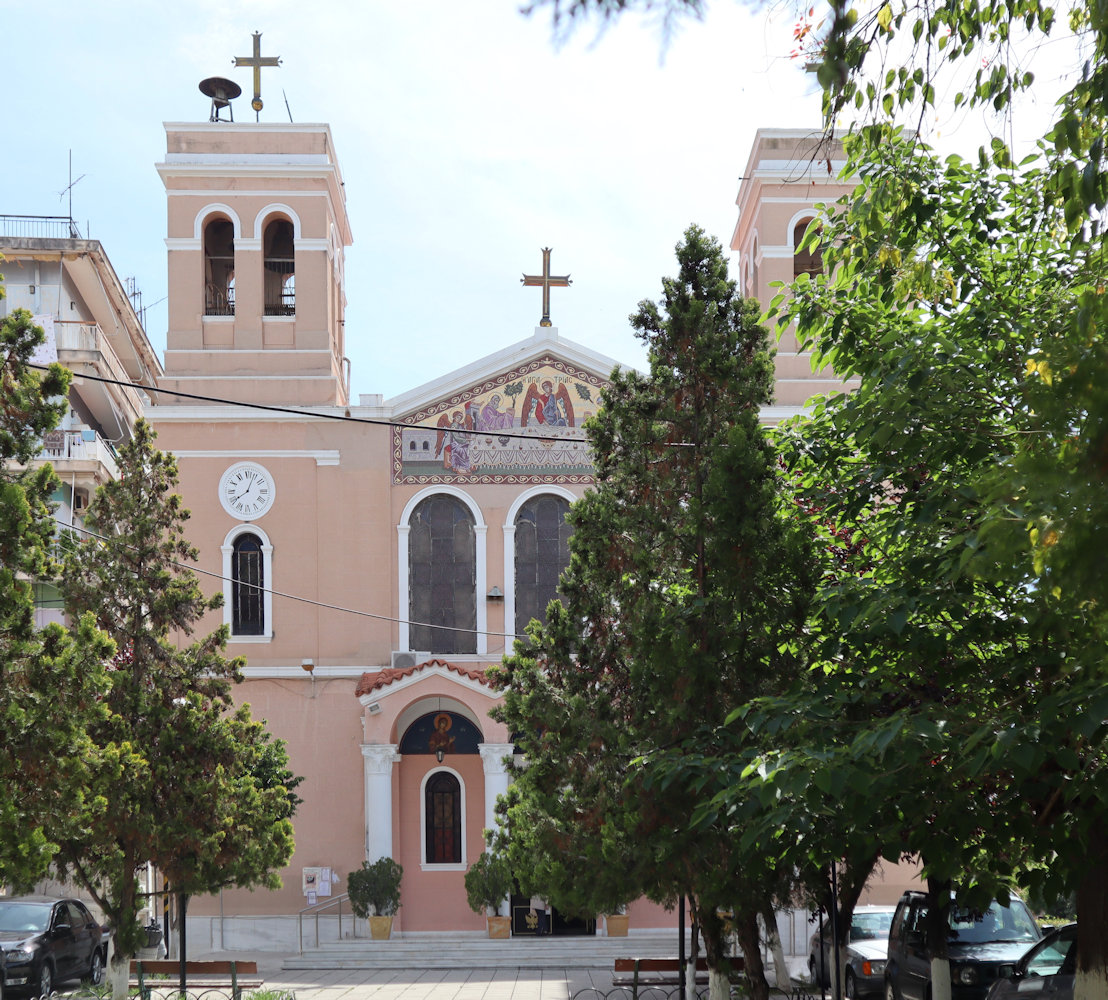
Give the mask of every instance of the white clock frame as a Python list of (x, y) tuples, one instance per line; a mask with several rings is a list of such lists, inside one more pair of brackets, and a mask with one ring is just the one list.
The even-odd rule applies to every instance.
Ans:
[[(258, 520), (272, 509), (275, 499), (276, 489), (274, 477), (263, 465), (253, 461), (243, 461), (234, 464), (224, 471), (219, 480), (218, 491), (219, 500), (223, 508), (229, 515), (237, 520), (250, 523)], [(262, 477), (268, 485), (268, 491), (265, 495), (264, 503), (260, 511), (253, 511), (248, 516), (241, 510), (236, 508), (228, 497), (227, 490), (232, 476), (249, 469)]]

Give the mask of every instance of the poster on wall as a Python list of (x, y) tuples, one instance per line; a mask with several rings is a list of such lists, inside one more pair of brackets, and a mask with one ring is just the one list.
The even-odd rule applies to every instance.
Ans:
[(305, 896), (317, 894), (322, 869), (319, 867), (306, 867), (302, 869), (302, 891)]
[(596, 413), (605, 379), (551, 356), (545, 356), (477, 384), (401, 418), (402, 424), (419, 425), (394, 429), (393, 478), (397, 484), (499, 484), (592, 483), (593, 467), (583, 427), (585, 421)]

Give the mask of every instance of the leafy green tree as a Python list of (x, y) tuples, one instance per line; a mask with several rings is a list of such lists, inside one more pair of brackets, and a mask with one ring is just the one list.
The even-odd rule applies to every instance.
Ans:
[(785, 514), (775, 456), (759, 423), (759, 410), (771, 399), (772, 363), (755, 304), (738, 296), (718, 242), (693, 225), (677, 247), (678, 275), (664, 280), (662, 302), (644, 301), (630, 320), (649, 350), (650, 375), (614, 371), (597, 418), (587, 427), (596, 463), (596, 486), (572, 507), (571, 563), (561, 582), (563, 601), (550, 604), (546, 626), (532, 625), (533, 648), (518, 647), (495, 677), (507, 693), (501, 714), (528, 759), (509, 795), (505, 813), (513, 868), (557, 906), (576, 912), (606, 910), (643, 894), (669, 905), (685, 894), (704, 938), (715, 997), (727, 989), (723, 910), (731, 910), (757, 997), (766, 995), (756, 921), (786, 880), (786, 873), (739, 849), (722, 822), (691, 831), (686, 820), (699, 792), (691, 784), (651, 782), (652, 754), (683, 742), (752, 697), (776, 690), (803, 665), (801, 642), (815, 580), (809, 540)]
[(0, 320), (0, 666), (0, 882), (20, 890), (43, 877), (56, 848), (52, 834), (80, 793), (90, 760), (82, 726), (95, 707), (103, 680), (102, 661), (110, 655), (111, 644), (84, 619), (72, 637), (57, 625), (38, 631), (34, 618), (34, 584), (55, 576), (53, 507), (50, 498), (59, 483), (50, 466), (33, 462), (41, 450), (42, 435), (56, 426), (65, 409), (70, 373), (55, 363), (40, 371), (31, 367), (32, 355), (45, 336), (26, 310), (16, 309)]
[(83, 799), (58, 843), (58, 859), (91, 894), (111, 921), (115, 949), (111, 969), (114, 997), (125, 998), (128, 962), (140, 941), (135, 867), (151, 860), (161, 869), (172, 889), (185, 895), (227, 885), (276, 887), (276, 870), (288, 862), (293, 844), (290, 816), (295, 804), (283, 748), (250, 718), (248, 707), (233, 708), (231, 686), (240, 680), (241, 661), (225, 659), (226, 628), (187, 642), (205, 612), (220, 605), (220, 597), (205, 598), (189, 565), (197, 555), (184, 536), (185, 511), (176, 492), (177, 475), (175, 459), (155, 449), (153, 430), (141, 420), (120, 452), (120, 478), (100, 488), (88, 510), (87, 524), (96, 534), (72, 546), (64, 561), (63, 590), (70, 611), (90, 614), (118, 647), (102, 702), (104, 713), (88, 730), (99, 760)]

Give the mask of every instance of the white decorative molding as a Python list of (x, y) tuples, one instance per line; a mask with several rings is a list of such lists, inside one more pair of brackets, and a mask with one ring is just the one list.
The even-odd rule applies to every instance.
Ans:
[[(422, 683), (433, 677), (437, 677), (493, 700), (500, 695), (486, 684), (438, 664), (429, 664), (416, 669), (413, 673), (394, 679), (386, 687), (377, 689), (370, 694), (358, 696), (363, 707), (391, 695)], [(451, 655), (451, 662), (455, 662), (457, 658)], [(436, 654), (432, 654), (432, 659), (436, 659)]]
[(186, 458), (238, 458), (242, 459), (259, 458), (310, 458), (316, 461), (317, 466), (331, 466), (340, 464), (341, 453), (337, 450), (331, 450), (231, 449), (187, 450), (174, 451), (174, 455), (177, 459)]
[(294, 241), (299, 241), (301, 237), (301, 223), (299, 215), (289, 206), (284, 203), (270, 203), (264, 207), (256, 214), (254, 224), (254, 238), (261, 244), (265, 224), (274, 215), (285, 215), (292, 224), (294, 232)]
[(204, 225), (212, 215), (224, 214), (232, 221), (234, 238), (237, 242), (242, 235), (241, 221), (236, 211), (227, 204), (220, 202), (213, 202), (206, 205), (197, 212), (194, 218), (194, 239), (202, 241)]
[(483, 743), (477, 746), (482, 759), (483, 769), (486, 776), (497, 775), (506, 775), (508, 771), (508, 766), (505, 758), (513, 756), (514, 744), (510, 743), (502, 744)]

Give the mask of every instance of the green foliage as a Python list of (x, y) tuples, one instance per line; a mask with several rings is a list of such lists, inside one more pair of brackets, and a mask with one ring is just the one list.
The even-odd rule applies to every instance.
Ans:
[(498, 853), (485, 850), (470, 866), (465, 875), (465, 885), (468, 904), (475, 913), (482, 914), (487, 911), (494, 915), (499, 915), (500, 908), (511, 892), (513, 879), (511, 868), (506, 858)]
[(363, 918), (374, 915), (381, 916), (393, 916), (400, 906), (400, 895), (403, 867), (391, 857), (382, 857), (372, 863), (365, 861), (360, 869), (351, 872), (347, 879), (347, 891), (352, 909), (356, 916)]
[(702, 802), (703, 787), (680, 779), (657, 780), (660, 762), (697, 751), (705, 726), (721, 725), (732, 708), (787, 682), (803, 666), (802, 638), (815, 578), (810, 542), (787, 517), (774, 455), (759, 423), (759, 409), (771, 400), (772, 364), (755, 304), (738, 296), (718, 243), (693, 225), (677, 247), (678, 275), (664, 280), (662, 302), (643, 301), (630, 321), (649, 348), (650, 375), (616, 371), (587, 430), (596, 460), (596, 486), (572, 507), (571, 563), (561, 582), (562, 601), (550, 604), (546, 625), (531, 624), (532, 647), (518, 649), (493, 676), (506, 695), (500, 716), (528, 759), (504, 801), (507, 851), (525, 891), (538, 891), (566, 913), (611, 912), (642, 893), (667, 904), (686, 894), (705, 933), (709, 960), (717, 968), (723, 960), (722, 928), (715, 916), (718, 907), (739, 907), (753, 922), (786, 877), (753, 852), (743, 852), (721, 816), (690, 829), (686, 819)]
[(18, 891), (42, 879), (55, 852), (54, 831), (68, 817), (71, 804), (79, 800), (92, 761), (83, 726), (96, 715), (104, 680), (103, 662), (111, 653), (111, 644), (86, 619), (79, 621), (73, 637), (55, 625), (40, 631), (35, 628), (33, 582), (52, 579), (57, 570), (53, 558), (54, 519), (50, 497), (58, 482), (49, 464), (33, 465), (41, 449), (41, 439), (65, 412), (70, 373), (53, 363), (42, 372), (30, 367), (31, 357), (45, 335), (25, 310), (16, 309), (0, 320), (0, 749), (0, 882)]
[(230, 689), (240, 678), (241, 661), (225, 659), (226, 629), (188, 641), (205, 614), (220, 605), (220, 598), (205, 598), (189, 565), (197, 555), (184, 536), (185, 511), (176, 492), (177, 476), (175, 459), (155, 449), (153, 431), (141, 421), (120, 451), (120, 478), (98, 489), (86, 519), (93, 535), (68, 546), (61, 585), (70, 612), (85, 615), (114, 640), (117, 651), (108, 668), (99, 714), (86, 728), (95, 765), (87, 776), (83, 796), (57, 834), (58, 860), (89, 891), (114, 927), (115, 964), (125, 962), (141, 942), (134, 869), (145, 861), (155, 862), (174, 891), (186, 894), (212, 892), (225, 885), (278, 887), (277, 870), (289, 861), (293, 845), (290, 818), (296, 804), (284, 746), (250, 718), (249, 707), (234, 707)]

